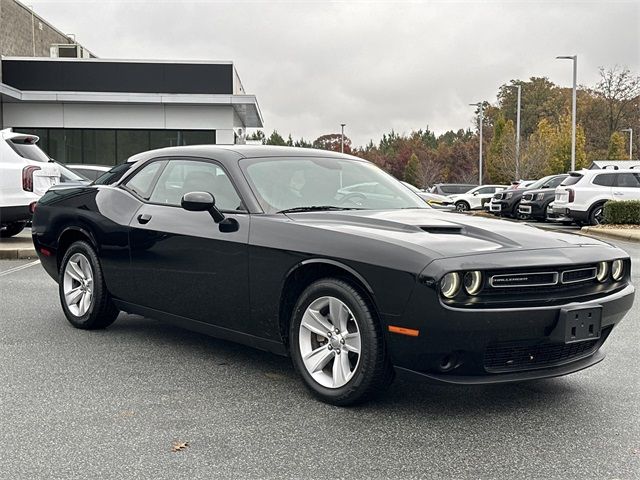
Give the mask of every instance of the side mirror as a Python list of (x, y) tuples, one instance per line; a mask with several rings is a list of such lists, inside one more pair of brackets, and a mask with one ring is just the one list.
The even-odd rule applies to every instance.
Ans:
[(480, 193), (477, 192), (474, 192), (473, 195), (476, 196)]
[(215, 207), (215, 198), (209, 192), (189, 192), (184, 195), (181, 200), (181, 204), (182, 208), (188, 211), (200, 212), (205, 211), (209, 212), (216, 224), (222, 222), (225, 218), (223, 214)]

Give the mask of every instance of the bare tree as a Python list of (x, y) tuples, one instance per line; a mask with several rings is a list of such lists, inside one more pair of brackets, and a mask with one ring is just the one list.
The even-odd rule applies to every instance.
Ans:
[(616, 66), (610, 69), (600, 67), (599, 71), (601, 79), (596, 85), (595, 92), (606, 101), (607, 109), (607, 119), (609, 131), (609, 136), (621, 128), (620, 122), (624, 118), (640, 95), (640, 76), (632, 74), (629, 68)]

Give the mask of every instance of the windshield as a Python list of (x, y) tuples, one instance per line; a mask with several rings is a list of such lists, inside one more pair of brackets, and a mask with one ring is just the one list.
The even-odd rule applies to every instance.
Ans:
[(293, 208), (321, 206), (328, 207), (367, 209), (429, 208), (420, 198), (391, 176), (372, 164), (364, 161), (323, 158), (288, 158), (284, 159), (242, 159), (240, 164), (263, 210), (267, 213), (275, 213)]
[(538, 189), (542, 187), (544, 185), (555, 176), (551, 175), (538, 180), (533, 183), (529, 184), (526, 188), (533, 189)]

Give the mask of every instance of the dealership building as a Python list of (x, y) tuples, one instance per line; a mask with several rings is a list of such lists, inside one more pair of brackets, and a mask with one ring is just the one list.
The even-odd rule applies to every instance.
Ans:
[(112, 164), (120, 163), (133, 154), (150, 149), (177, 145), (242, 143), (247, 128), (259, 128), (264, 125), (256, 96), (246, 94), (233, 63), (229, 61), (219, 62), (115, 60), (98, 58), (71, 37), (60, 32), (15, 0), (0, 0), (0, 129), (10, 127), (17, 131), (36, 134), (40, 137), (39, 145), (53, 158), (64, 163)]

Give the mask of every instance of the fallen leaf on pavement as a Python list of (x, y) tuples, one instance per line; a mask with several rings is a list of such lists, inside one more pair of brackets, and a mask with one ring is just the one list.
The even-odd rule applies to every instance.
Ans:
[(189, 442), (173, 442), (172, 448), (171, 450), (172, 452), (176, 452), (181, 451), (189, 447)]

